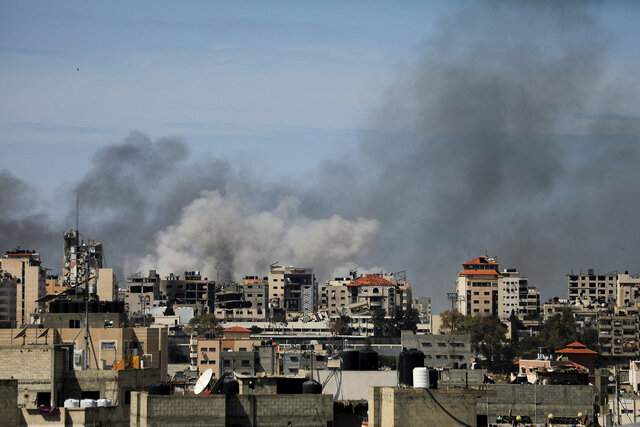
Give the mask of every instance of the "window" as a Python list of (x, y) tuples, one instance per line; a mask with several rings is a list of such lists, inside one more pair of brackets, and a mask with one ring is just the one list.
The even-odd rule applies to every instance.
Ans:
[(208, 348), (208, 351), (211, 352), (216, 352), (216, 348)]
[(214, 360), (210, 360), (206, 363), (210, 364), (214, 364), (217, 362)]
[(432, 345), (431, 343), (427, 342), (422, 342), (422, 346), (425, 347), (431, 347)]
[(248, 360), (244, 360), (244, 358), (241, 362), (241, 366), (247, 367), (250, 366), (250, 361)]
[(241, 347), (240, 346), (239, 351), (247, 351), (246, 347)]
[(104, 350), (116, 350), (116, 345), (115, 341), (104, 341), (102, 342), (101, 343), (101, 349)]
[(441, 343), (443, 342), (439, 343), (438, 342), (438, 347), (446, 347), (446, 343)]

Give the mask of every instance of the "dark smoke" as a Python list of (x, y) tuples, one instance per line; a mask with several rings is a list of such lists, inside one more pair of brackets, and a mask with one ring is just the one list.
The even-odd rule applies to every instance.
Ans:
[[(621, 68), (609, 58), (611, 38), (600, 26), (595, 5), (588, 3), (556, 2), (506, 3), (482, 2), (443, 17), (434, 36), (425, 42), (421, 59), (380, 94), (385, 104), (370, 116), (357, 153), (336, 153), (335, 160), (321, 164), (307, 179), (276, 183), (215, 158), (192, 159), (185, 142), (173, 137), (155, 141), (135, 131), (125, 141), (97, 150), (90, 172), (80, 180), (81, 233), (105, 244), (107, 261), (124, 275), (145, 268), (198, 269), (212, 273), (216, 262), (225, 264), (224, 278), (239, 279), (238, 274), (264, 274), (271, 261), (315, 267), (323, 281), (332, 269), (352, 262), (364, 268), (380, 266), (390, 272), (406, 269), (415, 294), (432, 296), (435, 313), (447, 307), (446, 292), (453, 290), (460, 263), (487, 252), (498, 257), (502, 267), (517, 268), (548, 297), (567, 295), (566, 274), (572, 269), (626, 270), (639, 271), (640, 231), (636, 214), (640, 209), (640, 155), (638, 140), (640, 118), (629, 116), (620, 104), (637, 106), (637, 96), (629, 88), (638, 70)], [(52, 259), (61, 258), (61, 233), (76, 221), (52, 226), (44, 213), (29, 209), (33, 191), (14, 177), (2, 175), (0, 243), (24, 241), (36, 248), (57, 248)], [(74, 194), (69, 193), (64, 201), (74, 207)]]
[(381, 222), (381, 235), (372, 257), (373, 262), (409, 268), (409, 277), (419, 292), (434, 297), (436, 310), (445, 308), (445, 293), (454, 289), (454, 280), (462, 262), (486, 253), (497, 256), (503, 267), (516, 267), (547, 296), (567, 296), (567, 272), (592, 267), (604, 272), (616, 269), (640, 270), (636, 255), (640, 247), (638, 220), (632, 219), (640, 207), (640, 168), (637, 129), (629, 120), (618, 120), (615, 101), (600, 99), (599, 94), (620, 92), (624, 80), (603, 82), (607, 38), (587, 9), (549, 2), (540, 4), (484, 3), (467, 9), (443, 21), (438, 36), (426, 43), (426, 53), (416, 69), (388, 90), (386, 107), (370, 121), (383, 131), (364, 137), (359, 157), (359, 177), (351, 167), (348, 175), (335, 176), (340, 165), (329, 165), (333, 173), (325, 185), (339, 189), (341, 180), (353, 183), (353, 189), (336, 195), (335, 201), (353, 199), (359, 202), (346, 208), (351, 212), (366, 211)]

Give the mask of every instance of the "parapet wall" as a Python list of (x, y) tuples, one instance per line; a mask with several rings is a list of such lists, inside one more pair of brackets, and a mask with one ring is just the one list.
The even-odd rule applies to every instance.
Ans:
[(534, 423), (544, 423), (549, 413), (562, 417), (575, 417), (578, 412), (593, 414), (593, 405), (596, 400), (596, 389), (592, 386), (586, 385), (582, 386), (576, 385), (542, 385), (520, 384), (493, 384), (484, 386), (489, 392), (477, 399), (477, 415), (486, 415), (489, 422), (495, 421), (497, 416), (511, 414), (530, 416)]
[(227, 425), (260, 426), (281, 426), (286, 424), (324, 427), (333, 421), (333, 399), (331, 395), (258, 395), (240, 395), (226, 396), (222, 395), (208, 396), (165, 396), (149, 395), (145, 392), (132, 392), (130, 420), (132, 426), (148, 427), (177, 425), (186, 426), (223, 426)]

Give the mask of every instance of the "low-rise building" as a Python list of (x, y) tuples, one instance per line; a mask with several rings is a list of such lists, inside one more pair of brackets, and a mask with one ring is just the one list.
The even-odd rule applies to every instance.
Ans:
[(402, 331), (401, 340), (401, 344), (402, 348), (411, 349), (415, 349), (423, 352), (425, 357), (424, 366), (435, 368), (461, 368), (470, 366), (471, 358), (471, 347), (469, 335), (445, 335), (415, 334), (410, 331)]

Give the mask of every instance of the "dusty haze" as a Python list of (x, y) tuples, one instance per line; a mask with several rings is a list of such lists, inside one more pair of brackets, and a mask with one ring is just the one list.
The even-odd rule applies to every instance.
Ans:
[[(344, 151), (296, 182), (274, 182), (216, 157), (193, 159), (186, 141), (176, 138), (153, 139), (135, 130), (124, 140), (96, 151), (91, 171), (79, 179), (82, 233), (104, 243), (108, 264), (117, 266), (122, 275), (155, 267), (163, 275), (197, 268), (213, 278), (216, 263), (223, 265), (222, 277), (238, 279), (244, 274), (266, 274), (269, 262), (314, 267), (321, 281), (351, 267), (407, 270), (415, 294), (432, 296), (435, 312), (447, 307), (446, 292), (452, 290), (461, 263), (484, 253), (497, 256), (503, 268), (518, 268), (546, 297), (566, 295), (566, 274), (572, 269), (627, 270), (638, 273), (640, 184), (639, 118), (629, 114), (638, 104), (634, 64), (615, 62), (608, 36), (591, 13), (597, 6), (582, 3), (506, 4), (484, 2), (443, 17), (436, 35), (423, 43), (421, 58), (409, 66), (398, 67), (398, 78), (380, 91), (380, 108), (363, 118), (365, 126), (357, 152)], [(18, 244), (41, 251), (48, 266), (60, 266), (63, 230), (74, 226), (75, 214), (70, 208), (67, 223), (52, 223), (45, 210), (34, 207), (35, 190), (19, 178), (0, 171), (0, 242), (6, 250)], [(73, 190), (62, 198), (68, 206), (75, 206)]]

